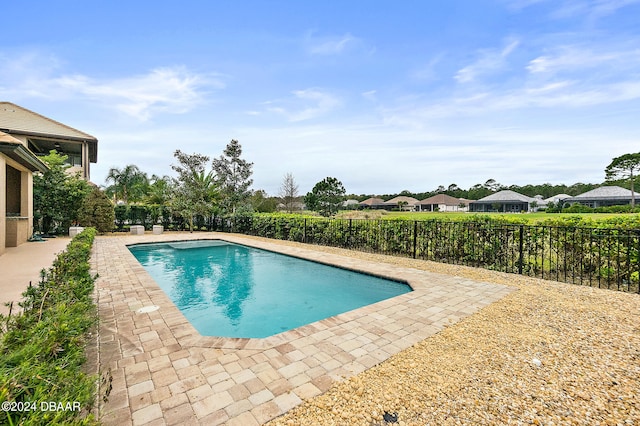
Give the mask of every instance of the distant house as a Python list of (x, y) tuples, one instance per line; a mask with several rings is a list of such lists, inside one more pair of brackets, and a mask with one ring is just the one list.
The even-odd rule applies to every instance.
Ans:
[[(603, 186), (573, 197), (569, 197), (563, 200), (563, 205), (572, 204), (580, 204), (594, 208), (618, 205), (627, 205), (631, 204), (632, 194), (630, 190), (616, 186)], [(640, 193), (635, 192), (633, 194), (637, 205), (640, 204)]]
[(6, 251), (6, 247), (15, 247), (27, 241), (32, 234), (33, 222), (33, 172), (45, 172), (48, 168), (42, 161), (27, 148), (23, 142), (5, 133), (0, 131), (0, 255)]
[(557, 204), (562, 202), (564, 200), (571, 197), (570, 195), (566, 194), (558, 194), (543, 200), (546, 206), (547, 205), (551, 202), (557, 205)]
[(412, 197), (404, 196), (398, 196), (384, 202), (384, 209), (387, 210), (413, 211), (419, 210), (419, 200)]
[(356, 200), (352, 199), (348, 199), (348, 200), (343, 201), (342, 206), (343, 208), (350, 209), (355, 209), (361, 204)]
[(469, 212), (529, 212), (532, 208), (531, 203), (534, 202), (538, 203), (538, 200), (510, 190), (503, 190), (476, 201), (471, 201), (469, 204)]
[(306, 209), (306, 205), (303, 202), (295, 201), (288, 206), (283, 203), (281, 203), (277, 204), (276, 208), (279, 210), (286, 210), (290, 209), (292, 211), (301, 211)]
[(384, 200), (380, 198), (378, 198), (373, 197), (365, 200), (359, 203), (359, 204), (361, 208), (376, 209), (380, 209), (384, 208)]
[(51, 150), (55, 150), (59, 153), (67, 156), (67, 163), (72, 166), (67, 170), (71, 173), (79, 172), (81, 177), (86, 180), (90, 180), (90, 163), (97, 163), (97, 148), (98, 140), (93, 136), (9, 102), (0, 102), (0, 131), (9, 134), (18, 140), (33, 153), (37, 156), (47, 155)]
[(460, 198), (456, 198), (445, 194), (437, 194), (437, 195), (430, 197), (419, 202), (419, 211), (429, 211), (431, 212), (436, 211), (448, 212), (467, 211), (470, 200)]

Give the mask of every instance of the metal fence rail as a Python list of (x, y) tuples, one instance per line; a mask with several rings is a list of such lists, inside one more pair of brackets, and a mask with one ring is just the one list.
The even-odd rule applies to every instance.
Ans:
[[(488, 221), (462, 222), (350, 219), (303, 218), (256, 216), (197, 219), (198, 228), (212, 231), (231, 232), (328, 246), (470, 266), (576, 284), (640, 293), (639, 281), (640, 271), (640, 229), (620, 229), (504, 224)], [(184, 222), (176, 222), (171, 228), (184, 229)], [(163, 222), (166, 228), (171, 223)]]
[(215, 219), (211, 224), (211, 230), (231, 232), (392, 255), (470, 266), (564, 282), (639, 293), (640, 257), (640, 230), (504, 224), (485, 222), (462, 222), (344, 219), (264, 217), (258, 216), (234, 219)]

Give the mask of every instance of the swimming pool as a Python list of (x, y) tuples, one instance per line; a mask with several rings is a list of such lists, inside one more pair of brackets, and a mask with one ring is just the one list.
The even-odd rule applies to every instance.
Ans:
[(198, 240), (134, 245), (128, 247), (131, 252), (202, 336), (263, 338), (412, 291), (406, 283), (382, 278), (272, 252), (217, 240)]

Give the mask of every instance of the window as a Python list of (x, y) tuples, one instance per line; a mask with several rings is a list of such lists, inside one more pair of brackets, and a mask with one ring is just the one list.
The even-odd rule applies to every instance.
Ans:
[(29, 138), (29, 149), (38, 156), (48, 155), (50, 151), (54, 150), (62, 155), (66, 155), (67, 159), (65, 163), (75, 167), (82, 167), (82, 144), (77, 142), (53, 140), (54, 139), (41, 139)]
[(20, 216), (21, 212), (21, 172), (6, 164), (6, 182), (5, 186), (6, 196), (6, 216)]

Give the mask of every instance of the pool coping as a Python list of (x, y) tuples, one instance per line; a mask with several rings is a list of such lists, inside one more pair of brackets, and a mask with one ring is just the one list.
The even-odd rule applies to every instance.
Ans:
[[(177, 234), (97, 237), (91, 267), (98, 273), (97, 290), (100, 317), (99, 352), (102, 374), (110, 371), (112, 388), (109, 401), (100, 408), (101, 420), (106, 424), (180, 424), (187, 420), (209, 424), (261, 424), (284, 413), (304, 400), (324, 392), (334, 383), (366, 370), (510, 293), (513, 288), (418, 270), (315, 251), (312, 246), (302, 248), (230, 234), (213, 233)], [(222, 240), (405, 282), (411, 286), (413, 291), (262, 339), (227, 338), (201, 336), (126, 247), (130, 244), (204, 239)], [(137, 313), (138, 309), (152, 305), (160, 306), (155, 312)]]
[[(321, 324), (325, 320), (337, 323), (353, 319), (353, 314), (365, 315), (396, 304), (398, 302), (391, 300), (404, 295), (403, 294), (332, 316), (286, 331), (263, 338), (244, 338), (204, 336), (199, 333), (186, 317), (179, 321), (185, 328), (190, 328), (188, 336), (182, 336), (178, 339), (181, 344), (214, 348), (243, 349), (267, 349), (299, 338), (301, 333), (305, 335), (318, 329), (324, 329)], [(224, 236), (217, 238), (195, 238), (188, 241), (222, 241), (276, 253), (329, 266), (365, 274), (398, 282), (409, 286), (412, 291), (423, 291), (424, 287), (419, 281), (402, 278), (390, 271), (385, 271), (381, 273), (370, 265), (361, 264), (345, 266), (343, 262), (337, 262), (335, 258), (326, 258), (319, 256), (314, 256), (315, 252), (308, 252), (305, 256), (301, 256), (299, 250), (282, 250), (290, 247), (275, 244), (267, 250), (264, 243), (259, 243), (254, 240), (232, 241), (233, 237)], [(155, 292), (151, 300), (154, 306), (162, 306), (166, 309), (166, 299)], [(158, 244), (159, 242), (138, 242), (131, 244), (127, 244), (127, 248), (137, 245)], [(162, 243), (180, 242), (186, 240), (180, 239), (171, 239), (160, 242)], [(174, 307), (175, 305), (168, 295), (162, 291)], [(180, 314), (184, 316), (178, 307)], [(153, 284), (157, 285), (154, 279)], [(386, 304), (387, 301), (393, 301)]]

